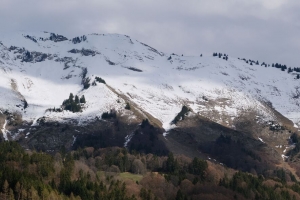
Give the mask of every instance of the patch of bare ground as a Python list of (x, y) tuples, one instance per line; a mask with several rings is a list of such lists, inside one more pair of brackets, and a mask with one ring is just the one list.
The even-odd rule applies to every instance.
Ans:
[(258, 113), (254, 110), (250, 110), (242, 113), (236, 118), (235, 123), (236, 130), (244, 132), (266, 145), (266, 151), (265, 151), (267, 158), (273, 158), (277, 160), (275, 166), (277, 168), (281, 168), (294, 175), (298, 181), (300, 173), (297, 174), (300, 168), (299, 167), (300, 160), (291, 162), (287, 160), (284, 156), (288, 154), (288, 151), (294, 148), (294, 146), (290, 138), (292, 134), (296, 131), (292, 122), (277, 111), (272, 107), (266, 104), (273, 112), (277, 121), (264, 121), (258, 117)]
[(279, 112), (275, 109), (273, 107), (270, 103), (263, 102), (264, 105), (270, 109), (275, 116), (277, 120), (277, 122), (281, 123), (282, 126), (286, 128), (286, 129), (291, 131), (294, 132), (298, 130), (294, 127), (294, 123), (290, 120), (284, 116)]
[[(266, 121), (254, 110), (246, 110), (240, 113), (238, 117), (235, 118), (234, 122), (235, 130), (242, 132), (274, 149), (276, 151), (281, 155), (287, 146), (289, 146), (289, 138), (292, 133), (281, 121)], [(283, 116), (281, 119), (283, 120)]]
[(177, 123), (177, 128), (170, 130), (166, 138), (165, 142), (170, 151), (186, 155), (190, 157), (196, 156), (202, 158), (209, 158), (212, 162), (221, 163), (232, 168), (255, 173), (261, 173), (266, 169), (275, 168), (276, 164), (280, 164), (281, 155), (276, 151), (257, 139), (254, 139), (251, 134), (241, 131), (233, 130), (211, 121), (208, 119), (201, 116), (193, 115), (195, 116), (186, 117), (184, 120)]
[(203, 159), (207, 159), (207, 157), (206, 155), (202, 153), (198, 150), (196, 144), (193, 148), (191, 144), (191, 146), (187, 146), (181, 143), (172, 137), (168, 137), (167, 135), (167, 138), (162, 135), (159, 135), (160, 140), (163, 140), (167, 148), (175, 154), (178, 155), (182, 154), (187, 156), (191, 158), (196, 157), (202, 158)]
[(227, 127), (232, 128), (234, 117), (227, 113), (226, 108), (230, 107), (231, 106), (233, 102), (230, 99), (226, 98), (208, 99), (208, 98), (204, 96), (199, 100), (198, 99), (197, 104), (201, 106), (204, 106), (206, 109), (198, 113), (199, 114), (206, 117), (207, 118), (222, 125)]
[(145, 119), (147, 118), (150, 122), (151, 124), (160, 128), (162, 128), (162, 124), (159, 120), (155, 118), (143, 109), (139, 108), (139, 106), (132, 101), (125, 95), (116, 91), (116, 90), (108, 85), (106, 85), (109, 89), (123, 99), (130, 104), (131, 110), (135, 116), (136, 116), (141, 120)]

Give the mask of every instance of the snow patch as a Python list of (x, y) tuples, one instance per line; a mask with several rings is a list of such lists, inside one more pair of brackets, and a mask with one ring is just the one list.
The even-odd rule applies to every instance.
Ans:
[(263, 143), (265, 143), (262, 138), (258, 137), (259, 140)]
[(130, 133), (132, 134), (126, 136), (125, 139), (124, 147), (126, 148), (128, 144), (131, 140), (134, 135), (134, 133)]
[(38, 117), (36, 117), (33, 121), (31, 126), (38, 126), (39, 125), (37, 121), (38, 119)]
[(169, 123), (165, 123), (163, 126), (165, 130), (165, 132), (163, 134), (164, 137), (166, 138), (167, 135), (170, 130), (175, 128), (178, 127), (174, 124)]
[(284, 154), (287, 150), (287, 146), (283, 152)]
[(283, 153), (281, 156), (284, 162), (285, 160), (286, 159), (290, 157), (285, 155)]
[(77, 137), (76, 138), (73, 134), (73, 141), (72, 146), (75, 144)]
[(4, 139), (7, 141), (8, 141), (8, 135), (6, 134), (11, 133), (7, 130), (6, 129), (7, 121), (6, 119), (4, 125), (3, 123), (3, 128), (1, 130), (3, 134)]

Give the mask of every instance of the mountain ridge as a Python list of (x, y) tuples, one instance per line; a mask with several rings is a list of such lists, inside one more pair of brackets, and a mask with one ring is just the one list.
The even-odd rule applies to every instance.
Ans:
[[(31, 72), (35, 76), (39, 75), (43, 80), (47, 79), (51, 80), (50, 73), (66, 74), (51, 81), (56, 82), (58, 78), (65, 79), (74, 79), (76, 77), (80, 77), (82, 72), (79, 68), (88, 68), (88, 76), (92, 76), (101, 71), (94, 66), (97, 65), (103, 65), (103, 77), (109, 80), (122, 76), (128, 75), (131, 79), (135, 78), (140, 79), (141, 83), (151, 84), (163, 90), (163, 93), (173, 91), (181, 95), (172, 95), (171, 101), (179, 97), (183, 105), (185, 100), (201, 101), (201, 94), (204, 99), (209, 95), (214, 99), (219, 96), (229, 96), (225, 93), (234, 93), (237, 97), (241, 96), (250, 101), (258, 100), (271, 102), (274, 107), (289, 118), (295, 118), (295, 122), (298, 120), (299, 116), (292, 116), (296, 113), (291, 112), (291, 108), (284, 110), (286, 107), (275, 101), (277, 96), (286, 97), (295, 104), (299, 104), (296, 98), (298, 89), (291, 75), (284, 74), (273, 68), (254, 65), (245, 64), (241, 61), (230, 57), (229, 60), (218, 59), (210, 56), (202, 57), (190, 57), (164, 54), (147, 45), (137, 42), (133, 43), (129, 37), (116, 34), (108, 35), (87, 35), (85, 40), (79, 43), (73, 43), (74, 39), (59, 41), (51, 40), (44, 36), (40, 41), (36, 37), (23, 34), (22, 39), (26, 41), (18, 46), (28, 45), (28, 47), (20, 47), (10, 48), (18, 44), (16, 40), (5, 46), (11, 46), (2, 49), (2, 62), (6, 60), (10, 60), (10, 66), (19, 65), (24, 66), (22, 70), (26, 70), (26, 65), (33, 66), (42, 62), (43, 68), (39, 67), (35, 69), (41, 71), (45, 69), (47, 65), (51, 65), (50, 70), (42, 72), (46, 74), (35, 74)], [(90, 55), (86, 52), (82, 53), (86, 49), (97, 54), (101, 59), (95, 59), (92, 63), (86, 62)], [(206, 76), (200, 78), (192, 83), (193, 77), (189, 71), (196, 73), (210, 71)], [(291, 86), (295, 90), (287, 91), (273, 83), (284, 81)], [(64, 63), (64, 68), (65, 72), (72, 68), (67, 75), (58, 65), (54, 70), (53, 60), (56, 59), (55, 62)], [(27, 60), (28, 55), (42, 50), (40, 49), (49, 51), (39, 53), (43, 55), (29, 55), (36, 58)], [(116, 81), (107, 82), (115, 89), (123, 89), (120, 85), (112, 84)], [(112, 68), (117, 65), (113, 70), (122, 70), (123, 73), (118, 74), (106, 68)], [(161, 81), (159, 85), (154, 85), (153, 76), (157, 76), (156, 79)], [(267, 78), (271, 80), (262, 84), (257, 81)], [(97, 43), (90, 37), (103, 37)], [(134, 84), (123, 81), (123, 85), (130, 87)], [(80, 92), (80, 86), (71, 90)], [(259, 94), (264, 92), (269, 93), (267, 97)], [(41, 57), (47, 55), (48, 60), (44, 61)], [(134, 50), (142, 47), (146, 47), (146, 53), (143, 48), (138, 51)], [(191, 83), (180, 85), (181, 82), (187, 82), (188, 79)], [(172, 74), (176, 78), (170, 79), (168, 74)], [(262, 91), (260, 87), (265, 88), (267, 86), (269, 90)], [(202, 90), (198, 91), (194, 89), (200, 86)], [(98, 44), (104, 45), (100, 48), (96, 49)], [(92, 58), (98, 57), (95, 54), (91, 53)], [(27, 86), (29, 88), (31, 83), (28, 79)], [(53, 52), (57, 53), (57, 49), (60, 51), (59, 56)], [(57, 34), (49, 34), (50, 38)], [(76, 49), (68, 46), (75, 45)], [(132, 71), (125, 71), (121, 69), (128, 69)], [(257, 106), (262, 106), (256, 101)], [(29, 38), (35, 38), (36, 42)], [(155, 58), (158, 62), (152, 62)], [(293, 81), (287, 81), (289, 77)], [(130, 88), (125, 92), (131, 92)], [(181, 106), (179, 106), (175, 113), (179, 110)], [(194, 109), (200, 111), (200, 107)], [(178, 84), (172, 83), (177, 81), (178, 78)], [(43, 33), (43, 35), (47, 35), (49, 33)], [(87, 46), (91, 49), (83, 48)], [(272, 79), (270, 75), (276, 77)], [(222, 82), (217, 80), (222, 78)], [(149, 96), (154, 95), (149, 92)], [(270, 96), (275, 98), (270, 100)], [(16, 61), (20, 59), (21, 63)], [(256, 87), (253, 87), (258, 84), (261, 84)], [(245, 104), (251, 104), (247, 101)], [(236, 105), (240, 107), (245, 105)], [(128, 52), (124, 51), (129, 48)], [(165, 57), (172, 58), (169, 60)], [(2, 68), (3, 71), (8, 69)], [(218, 106), (215, 110), (219, 110)]]
[[(252, 111), (255, 120), (261, 121), (265, 124), (273, 121), (294, 131), (300, 121), (298, 91), (299, 80), (295, 78), (298, 72), (291, 72), (283, 71), (265, 64), (234, 58), (227, 55), (200, 56), (196, 57), (163, 53), (145, 44), (126, 36), (117, 34), (90, 34), (70, 38), (57, 34), (45, 32), (38, 33), (22, 32), (0, 37), (0, 66), (2, 71), (0, 81), (0, 106), (1, 112), (19, 113), (23, 121), (34, 127), (39, 125), (40, 119), (82, 125), (102, 118), (102, 113), (113, 110), (134, 120), (138, 114), (140, 119), (147, 118), (158, 127), (163, 128), (166, 136), (168, 132), (177, 126), (172, 122), (183, 106), (188, 106), (193, 114), (205, 117), (212, 121), (232, 129), (236, 129), (235, 125), (243, 113)], [(63, 101), (67, 99), (70, 93), (80, 96), (84, 95), (87, 101), (82, 107), (82, 111), (74, 113), (66, 110), (59, 112), (52, 112), (53, 108), (61, 108)], [(133, 106), (131, 112), (125, 109), (126, 102)], [(12, 127), (7, 127), (16, 135), (21, 132)], [(97, 77), (105, 80), (105, 84), (96, 81)], [(7, 132), (4, 125), (1, 132)]]

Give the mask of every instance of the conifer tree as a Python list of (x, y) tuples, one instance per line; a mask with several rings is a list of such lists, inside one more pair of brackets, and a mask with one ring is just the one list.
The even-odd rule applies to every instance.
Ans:
[(78, 104), (79, 103), (79, 99), (77, 95), (75, 95), (75, 103)]
[(7, 199), (7, 198), (9, 191), (9, 185), (7, 181), (8, 180), (5, 180), (3, 186), (2, 190), (4, 194), (5, 199)]
[[(14, 194), (12, 189), (10, 187), (8, 197), (7, 199), (10, 200), (14, 200)], [(36, 199), (37, 199), (37, 198), (36, 197)]]
[(21, 186), (19, 182), (17, 182), (15, 186), (15, 191), (17, 195), (17, 199), (20, 199), (21, 195), (22, 186)]
[(74, 101), (73, 100), (74, 97), (72, 93), (70, 93), (69, 97), (69, 101), (70, 103)]
[(80, 99), (80, 103), (86, 103), (86, 101), (84, 95), (82, 95)]

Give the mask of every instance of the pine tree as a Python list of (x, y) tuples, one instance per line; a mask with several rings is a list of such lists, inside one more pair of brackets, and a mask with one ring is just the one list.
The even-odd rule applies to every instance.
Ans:
[(28, 106), (28, 104), (26, 100), (24, 98), (23, 104), (24, 103), (23, 107), (25, 110)]
[[(101, 78), (96, 76), (95, 79), (94, 83), (96, 81), (100, 83), (106, 84), (105, 80)], [(95, 84), (96, 86), (96, 83)]]
[(47, 198), (50, 194), (47, 188), (46, 187), (42, 189), (41, 193), (42, 199), (47, 199)]
[(82, 97), (80, 99), (80, 103), (86, 103), (86, 101), (84, 95), (82, 95)]
[(17, 195), (17, 199), (20, 199), (21, 195), (22, 187), (18, 181), (15, 186), (15, 191)]
[(75, 200), (76, 199), (72, 191), (70, 195), (70, 200)]
[(28, 191), (28, 199), (30, 199), (35, 200), (40, 199), (38, 195), (38, 193), (32, 185)]
[(95, 200), (98, 199), (102, 199), (101, 194), (99, 191), (99, 189), (97, 189), (94, 194), (94, 198)]
[(9, 185), (7, 181), (8, 180), (5, 180), (3, 186), (2, 190), (4, 194), (5, 199), (7, 199), (7, 198), (9, 191), (10, 187), (9, 189)]
[(73, 100), (74, 97), (72, 93), (70, 93), (69, 97), (69, 101), (70, 103), (74, 101)]
[(170, 173), (177, 173), (178, 168), (178, 164), (177, 160), (175, 160), (173, 153), (169, 153), (168, 158), (166, 164), (166, 171)]
[(79, 103), (79, 99), (77, 95), (75, 95), (75, 103), (78, 104)]
[(53, 189), (57, 189), (56, 183), (55, 182), (53, 177), (50, 183), (50, 185)]
[(184, 196), (181, 191), (180, 189), (177, 191), (176, 200), (184, 200)]
[[(13, 191), (10, 187), (8, 197), (7, 199), (10, 200), (14, 200), (14, 198), (15, 200)], [(36, 197), (36, 199), (37, 199), (37, 198)]]

